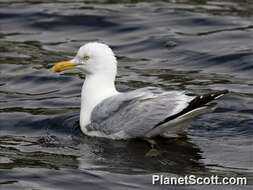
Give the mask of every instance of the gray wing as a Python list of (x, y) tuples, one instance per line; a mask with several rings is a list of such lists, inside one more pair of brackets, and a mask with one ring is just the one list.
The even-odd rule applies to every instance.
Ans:
[(195, 97), (193, 96), (187, 96), (182, 92), (176, 91), (164, 92), (157, 88), (148, 87), (125, 93), (121, 93), (105, 100), (94, 108), (91, 117), (91, 124), (86, 128), (90, 131), (101, 131), (107, 135), (111, 135), (120, 132), (124, 132), (127, 136), (132, 137), (139, 137), (143, 136), (157, 124), (162, 121), (166, 118), (174, 115), (178, 113), (188, 106), (189, 102)]

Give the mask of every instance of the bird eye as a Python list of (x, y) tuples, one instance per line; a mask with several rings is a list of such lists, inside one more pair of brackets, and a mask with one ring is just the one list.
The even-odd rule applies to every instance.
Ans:
[(83, 57), (84, 60), (88, 60), (90, 57), (86, 55)]

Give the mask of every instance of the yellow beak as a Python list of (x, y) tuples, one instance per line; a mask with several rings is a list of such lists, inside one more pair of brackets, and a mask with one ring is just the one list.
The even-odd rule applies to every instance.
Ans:
[(73, 63), (70, 61), (61, 61), (63, 62), (59, 62), (53, 65), (55, 66), (52, 67), (52, 71), (57, 72), (63, 72), (61, 71), (72, 69), (76, 67), (78, 65), (74, 63)]

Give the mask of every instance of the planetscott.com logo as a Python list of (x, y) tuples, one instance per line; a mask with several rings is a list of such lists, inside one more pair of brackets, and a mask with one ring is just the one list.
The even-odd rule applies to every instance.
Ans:
[(189, 175), (178, 177), (167, 177), (163, 175), (152, 175), (152, 183), (153, 185), (157, 184), (164, 185), (247, 185), (247, 178), (245, 177), (220, 177), (216, 175), (214, 175), (207, 177), (202, 177), (193, 175)]

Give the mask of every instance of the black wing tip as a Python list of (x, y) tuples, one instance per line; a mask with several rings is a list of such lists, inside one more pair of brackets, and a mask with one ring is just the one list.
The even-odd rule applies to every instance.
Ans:
[(202, 95), (196, 97), (191, 101), (187, 107), (180, 112), (176, 114), (166, 118), (162, 121), (156, 125), (155, 126), (154, 128), (159, 126), (165, 123), (182, 115), (186, 114), (186, 113), (199, 108), (207, 106), (210, 107), (215, 107), (217, 103), (212, 101), (230, 92), (227, 90), (220, 90), (215, 92)]
[(217, 99), (226, 94), (230, 92), (227, 90), (219, 90), (221, 91), (217, 91), (213, 93), (210, 93), (211, 96), (215, 99)]
[(210, 103), (214, 100), (219, 98), (228, 93), (230, 92), (227, 90), (220, 90), (215, 92), (214, 92), (198, 96), (192, 100), (189, 104), (189, 105), (186, 109), (182, 110), (185, 111), (185, 112), (193, 110), (200, 107), (205, 106)]

